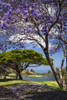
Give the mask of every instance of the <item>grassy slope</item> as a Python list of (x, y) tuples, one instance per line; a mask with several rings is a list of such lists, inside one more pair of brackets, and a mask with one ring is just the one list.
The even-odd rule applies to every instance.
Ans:
[(45, 85), (43, 84), (50, 86), (60, 89), (56, 81), (49, 81), (37, 82), (31, 81), (19, 80), (0, 80), (0, 86), (10, 86), (20, 84), (37, 84), (41, 85), (41, 84)]

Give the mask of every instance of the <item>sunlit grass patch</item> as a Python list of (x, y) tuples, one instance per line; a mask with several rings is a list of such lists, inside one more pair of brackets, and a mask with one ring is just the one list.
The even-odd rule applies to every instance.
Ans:
[(35, 82), (31, 81), (19, 80), (8, 80), (10, 81), (5, 81), (1, 82), (3, 81), (0, 82), (0, 86), (8, 86), (18, 84), (33, 84), (31, 83), (36, 84), (41, 84), (41, 82)]
[(27, 75), (27, 77), (43, 77), (43, 75)]

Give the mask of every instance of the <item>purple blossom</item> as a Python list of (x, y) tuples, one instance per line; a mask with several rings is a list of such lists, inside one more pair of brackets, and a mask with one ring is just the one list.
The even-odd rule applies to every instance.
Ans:
[(43, 18), (41, 17), (42, 15), (43, 14), (39, 13), (35, 16), (39, 19)]
[(12, 0), (13, 4), (15, 0)]
[(46, 31), (45, 33), (44, 31), (43, 35), (47, 35)]
[(39, 31), (35, 30), (34, 29), (34, 33), (37, 33)]
[(17, 19), (13, 19), (14, 22), (17, 22)]
[(28, 33), (32, 31), (32, 28), (25, 28), (24, 30), (24, 34)]
[(45, 5), (48, 1), (49, 0), (44, 0)]
[(5, 5), (6, 10), (9, 6), (10, 7), (12, 6), (8, 3), (9, 4)]
[(2, 20), (6, 20), (6, 19), (5, 15), (2, 19)]
[(38, 10), (31, 10), (31, 12), (32, 16), (36, 16), (38, 14)]
[(7, 18), (10, 20), (13, 18), (9, 17)]
[(28, 29), (26, 28), (24, 28), (24, 34), (28, 32)]
[(26, 8), (29, 8), (29, 4), (26, 4)]
[(4, 23), (3, 22), (2, 29), (5, 29), (6, 28), (6, 24)]
[(57, 37), (59, 40), (61, 38), (61, 34), (58, 34)]
[(12, 11), (12, 9), (9, 9), (8, 14), (11, 15)]
[(64, 22), (64, 26), (67, 26), (67, 22)]
[(61, 15), (58, 19), (59, 20), (63, 19), (62, 18)]
[(44, 14), (44, 17), (48, 19), (52, 18), (49, 16), (50, 15)]
[(2, 2), (1, 3), (2, 6), (6, 6), (6, 3)]
[(20, 13), (20, 9), (18, 8), (16, 11), (17, 14)]
[(53, 20), (48, 20), (48, 23), (53, 23)]
[(8, 12), (4, 14), (4, 18), (8, 17), (9, 13)]
[(32, 28), (28, 28), (28, 32), (31, 32), (32, 30)]
[(47, 32), (46, 27), (42, 27), (42, 31), (41, 29), (42, 32)]
[(1, 15), (0, 18), (1, 20)]
[(28, 12), (28, 10), (24, 10), (23, 12), (27, 14)]
[(2, 10), (4, 9), (0, 9), (0, 12), (4, 11)]
[(9, 22), (10, 21), (6, 20), (2, 23), (7, 24), (9, 24)]
[(22, 17), (29, 17), (29, 13), (24, 13), (23, 12)]
[(25, 20), (25, 22), (28, 22), (28, 17), (26, 17)]
[(32, 7), (36, 7), (37, 3), (32, 3)]

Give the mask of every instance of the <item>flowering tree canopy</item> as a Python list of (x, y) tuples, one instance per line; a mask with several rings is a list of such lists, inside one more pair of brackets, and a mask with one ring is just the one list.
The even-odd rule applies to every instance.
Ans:
[[(65, 56), (66, 58), (66, 63), (67, 61), (67, 50), (66, 52), (67, 46), (67, 27), (66, 29), (67, 23), (67, 10), (66, 3), (67, 5), (67, 0), (32, 0), (34, 1), (30, 0), (0, 0), (0, 27), (2, 31), (6, 30), (6, 32), (15, 34), (15, 37), (12, 39), (15, 40), (16, 38), (16, 42), (23, 41), (27, 39), (35, 42), (42, 48), (47, 59), (50, 65), (55, 77), (57, 82), (61, 88), (64, 88), (66, 85), (66, 89), (67, 91), (67, 75), (66, 78), (66, 83), (64, 84), (63, 85), (63, 81), (61, 73), (61, 72), (63, 65)], [(55, 53), (58, 49), (62, 49), (63, 53), (63, 57), (61, 65), (59, 69), (59, 76), (54, 65), (50, 58), (50, 56), (49, 54)], [(52, 44), (51, 47), (50, 51), (49, 49), (49, 45)], [(20, 35), (17, 40), (16, 36), (18, 36), (19, 33)], [(67, 64), (66, 66), (66, 75), (67, 73)]]
[[(1, 10), (0, 11), (0, 16), (1, 14), (0, 19), (1, 29), (8, 31), (6, 32), (18, 33), (23, 34), (21, 35), (26, 34), (27, 37), (30, 37), (28, 36), (33, 34), (35, 35), (39, 35), (42, 41), (45, 40), (45, 34), (46, 36), (49, 32), (49, 38), (59, 39), (66, 43), (66, 37), (67, 39), (66, 32), (66, 25), (67, 25), (66, 21), (67, 17), (66, 12), (66, 0), (41, 0), (43, 1), (38, 0), (34, 0), (33, 3), (31, 0), (27, 1), (29, 0), (5, 0), (7, 1), (2, 1), (0, 2), (0, 6)], [(56, 49), (51, 49), (51, 52), (57, 49), (57, 47), (56, 45)], [(34, 40), (34, 39), (31, 35), (30, 38), (31, 36), (30, 40)], [(61, 30), (59, 29), (62, 27), (62, 30)], [(62, 36), (61, 32), (62, 31), (63, 35)], [(37, 39), (36, 41), (38, 42)], [(20, 40), (20, 37), (19, 38)]]

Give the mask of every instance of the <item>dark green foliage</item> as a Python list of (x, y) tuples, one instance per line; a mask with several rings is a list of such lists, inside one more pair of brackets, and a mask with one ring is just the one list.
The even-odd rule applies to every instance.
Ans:
[(38, 53), (40, 52), (35, 52), (34, 50), (26, 49), (22, 50), (12, 50), (11, 53), (18, 53), (19, 55), (19, 52), (22, 56), (22, 60), (23, 62), (27, 62), (27, 61), (31, 64), (35, 63), (34, 64), (40, 63), (42, 58), (43, 58), (42, 54)]
[(6, 66), (6, 67), (4, 68), (9, 67), (15, 70), (17, 74), (17, 76), (18, 74), (21, 80), (21, 77), (20, 73), (24, 70), (30, 65), (28, 64), (35, 64), (39, 65), (44, 64), (45, 65), (49, 65), (47, 60), (45, 59), (47, 58), (43, 58), (43, 55), (38, 52), (37, 52), (33, 50), (27, 49), (23, 49), (25, 50), (13, 50), (3, 53), (0, 54), (0, 63), (1, 63), (4, 65), (1, 67)]
[(3, 53), (5, 54), (0, 54), (0, 56), (2, 56), (0, 60), (2, 62), (6, 62), (10, 63), (11, 62), (15, 62), (16, 60), (17, 63), (22, 62), (29, 62), (31, 64), (42, 64), (49, 65), (47, 60), (45, 59), (47, 58), (43, 58), (43, 55), (38, 52), (37, 52), (33, 50), (28, 49), (20, 50), (19, 50), (15, 49), (17, 50), (12, 50), (8, 52)]
[(50, 69), (49, 71), (48, 69), (48, 73), (51, 73)]
[(62, 70), (62, 76), (65, 76), (65, 72), (66, 71)]
[(31, 71), (31, 72), (35, 72), (32, 68)]

